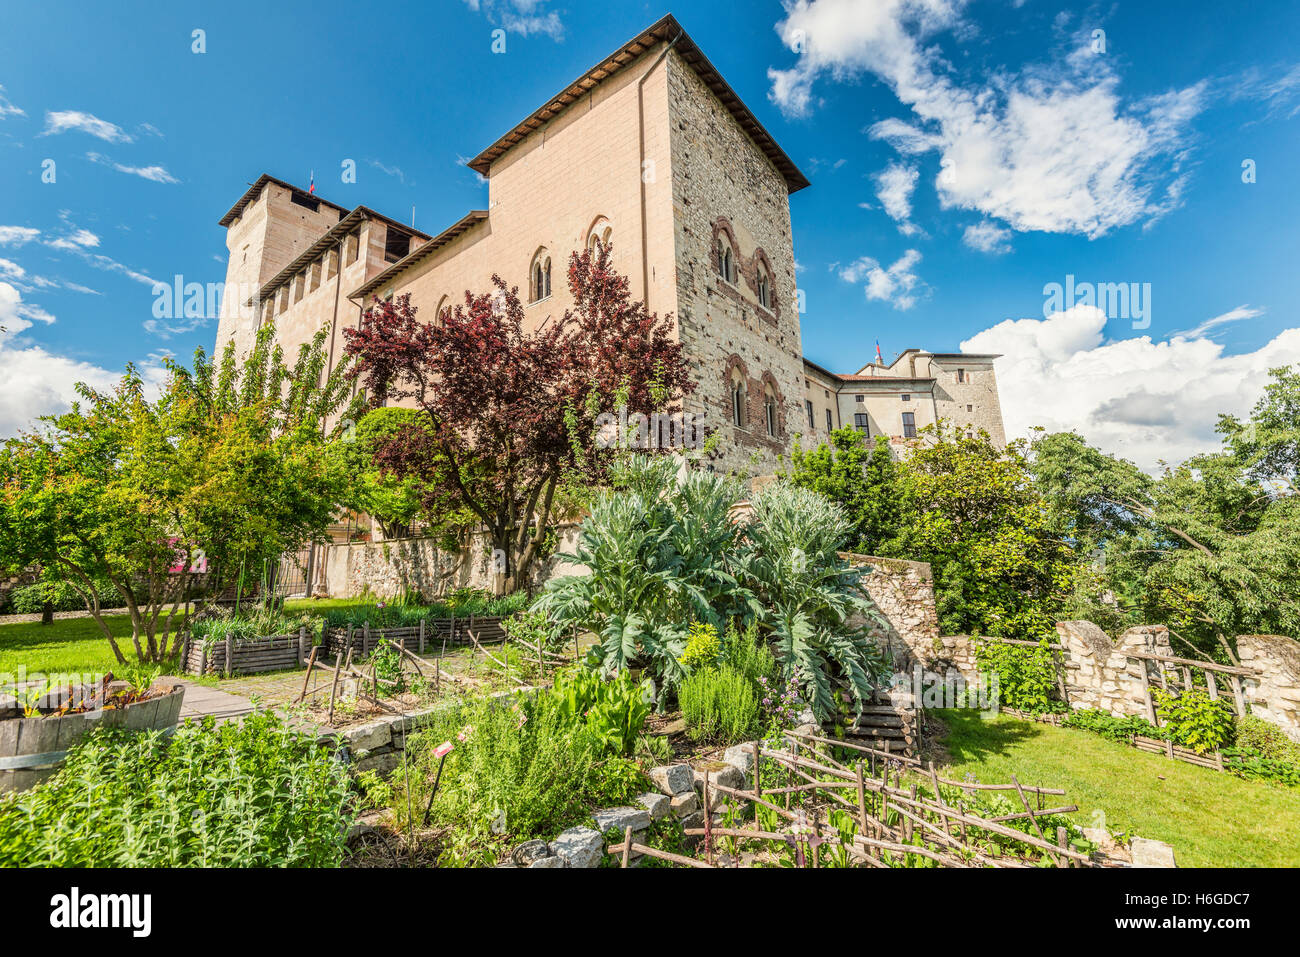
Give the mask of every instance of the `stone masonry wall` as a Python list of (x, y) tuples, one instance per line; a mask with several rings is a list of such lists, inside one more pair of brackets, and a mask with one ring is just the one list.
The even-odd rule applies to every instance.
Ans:
[[(785, 179), (698, 76), (675, 52), (667, 60), (676, 264), (677, 321), (698, 390), (685, 403), (687, 411), (703, 415), (707, 428), (721, 430), (717, 468), (746, 475), (774, 472), (778, 457), (788, 449), (793, 431), (806, 431), (805, 390), (788, 191)], [(746, 389), (744, 426), (732, 425), (730, 374), (737, 368)], [(715, 251), (719, 238), (731, 244), (735, 263), (735, 283), (719, 276)], [(763, 395), (770, 384), (779, 408), (777, 436), (768, 435)], [(762, 268), (770, 275), (771, 299), (766, 309), (758, 300), (758, 270)]]
[(1237, 638), (1238, 652), (1243, 666), (1256, 668), (1262, 673), (1257, 677), (1244, 679), (1245, 693), (1253, 714), (1280, 727), (1294, 740), (1300, 741), (1300, 643), (1290, 637), (1274, 635), (1250, 635)]
[(871, 635), (891, 657), (896, 671), (909, 671), (914, 664), (921, 663), (928, 671), (942, 651), (931, 567), (925, 563), (850, 554), (846, 556), (852, 566), (868, 569), (862, 576), (863, 586), (886, 620), (883, 626), (870, 623)]
[(1157, 662), (1130, 659), (1123, 653), (1126, 649), (1168, 656), (1172, 655), (1167, 627), (1159, 626), (1141, 626), (1128, 629), (1114, 642), (1099, 626), (1087, 621), (1057, 622), (1056, 629), (1064, 651), (1070, 707), (1077, 709), (1096, 709), (1122, 716), (1147, 716), (1146, 698), (1142, 683), (1142, 669), (1146, 667), (1149, 684), (1159, 687)]
[[(494, 590), (496, 580), (491, 561), (491, 547), (486, 535), (479, 533), (470, 545), (457, 551), (442, 550), (434, 539), (416, 538), (331, 546), (325, 560), (326, 587), (330, 598), (349, 598), (368, 593), (380, 597), (393, 597), (409, 589), (417, 590), (427, 599), (437, 598), (463, 586)], [(558, 528), (559, 544), (550, 557), (534, 564), (533, 579), (538, 585), (550, 577), (575, 573), (580, 570), (558, 559), (557, 553), (570, 550), (576, 538), (577, 525), (563, 525)]]

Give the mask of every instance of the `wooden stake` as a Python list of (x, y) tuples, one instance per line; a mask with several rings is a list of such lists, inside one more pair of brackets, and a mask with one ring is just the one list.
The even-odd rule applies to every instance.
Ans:
[(625, 828), (624, 841), (622, 851), (621, 866), (625, 868), (629, 867), (630, 857), (633, 841), (632, 839), (633, 829), (630, 825)]
[(297, 699), (298, 703), (304, 700), (307, 692), (307, 688), (311, 677), (317, 655), (318, 647), (313, 645), (307, 663), (307, 668), (301, 692)]

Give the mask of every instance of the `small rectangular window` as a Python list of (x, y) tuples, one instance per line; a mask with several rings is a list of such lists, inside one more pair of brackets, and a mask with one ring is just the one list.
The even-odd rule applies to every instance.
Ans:
[(825, 413), (826, 417), (826, 428), (829, 434), (833, 430), (833, 419), (831, 410), (827, 409)]
[(915, 413), (907, 412), (902, 414), (903, 434), (905, 438), (915, 438), (917, 433), (915, 423)]
[(901, 394), (901, 401), (906, 403), (911, 401), (911, 394)]
[(854, 413), (854, 422), (855, 428), (864, 433), (869, 435), (869, 424), (868, 415), (864, 413)]
[(811, 430), (815, 429), (815, 421), (814, 408), (811, 400), (806, 400), (805, 403), (809, 429)]
[(973, 412), (973, 405), (969, 404), (966, 406), (966, 410), (968, 413)]
[(855, 402), (860, 403), (864, 403), (865, 399), (865, 395), (855, 395)]
[(965, 376), (965, 370), (960, 367), (957, 371), (957, 383), (963, 383), (966, 381)]

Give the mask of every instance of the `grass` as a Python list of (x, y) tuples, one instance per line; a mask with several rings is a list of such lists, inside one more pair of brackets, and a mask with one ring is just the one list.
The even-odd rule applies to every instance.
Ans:
[(1103, 811), (1105, 824), (1112, 830), (1171, 843), (1180, 867), (1300, 866), (1300, 790), (1240, 778), (1143, 752), (1085, 731), (1051, 726), (1004, 716), (986, 722), (974, 711), (937, 711), (948, 728), (948, 735), (937, 744), (948, 752), (948, 775), (960, 780), (967, 772), (983, 783), (1009, 783), (1013, 773), (1022, 784), (1065, 789), (1064, 802), (1080, 807), (1073, 817), (1085, 826), (1095, 825), (1094, 811)]
[[(44, 626), (37, 623), (0, 624), (0, 674), (16, 674), (21, 665), (29, 673), (102, 673), (119, 669), (108, 640), (92, 618), (69, 618), (56, 620), (52, 625)], [(105, 620), (128, 661), (135, 661), (134, 648), (130, 640), (132, 628), (129, 614), (105, 616)]]

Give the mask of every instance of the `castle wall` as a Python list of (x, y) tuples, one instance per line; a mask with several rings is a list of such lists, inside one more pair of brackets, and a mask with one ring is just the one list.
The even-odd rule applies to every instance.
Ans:
[(245, 301), (339, 221), (340, 213), (337, 208), (323, 203), (314, 211), (291, 201), (291, 191), (269, 181), (257, 196), (228, 227), (226, 239), (229, 257), (216, 343), (218, 354), (230, 338), (235, 340), (237, 353), (242, 354), (250, 348), (259, 321), (252, 307), (244, 306)]
[[(612, 229), (613, 266), (628, 278), (633, 298), (647, 297), (649, 309), (662, 315), (675, 309), (672, 267), (671, 157), (668, 150), (666, 70), (653, 49), (519, 143), (492, 165), (489, 181), (489, 219), (406, 272), (391, 288), (397, 296), (408, 292), (427, 319), (446, 295), (452, 303), (462, 304), (465, 290), (488, 293), (493, 272), (521, 290), (527, 326), (535, 328), (549, 317), (557, 318), (573, 305), (567, 282), (569, 253), (583, 251), (594, 224), (603, 220)], [(551, 260), (551, 297), (529, 303), (529, 269), (539, 248), (548, 249)], [(646, 217), (649, 257), (649, 284), (643, 281), (641, 207), (642, 165), (641, 144), (642, 110), (644, 114)]]

